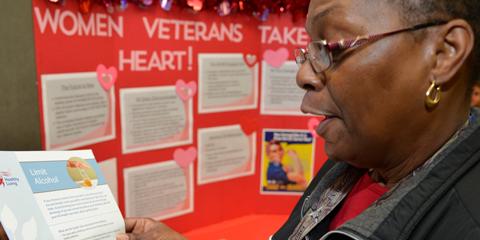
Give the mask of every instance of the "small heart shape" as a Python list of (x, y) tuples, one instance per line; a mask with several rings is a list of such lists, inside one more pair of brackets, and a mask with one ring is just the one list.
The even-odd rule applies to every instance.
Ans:
[(253, 117), (243, 117), (241, 121), (242, 124), (241, 125), (242, 131), (246, 134), (244, 135), (248, 136), (252, 134), (257, 130), (258, 124), (258, 119)]
[(200, 11), (203, 7), (203, 0), (188, 0), (187, 3), (187, 5), (191, 7), (196, 11)]
[(197, 151), (195, 147), (191, 147), (186, 150), (179, 148), (174, 151), (173, 157), (176, 162), (180, 167), (185, 169), (189, 167), (195, 160), (197, 156)]
[(253, 68), (257, 63), (257, 56), (254, 54), (244, 54), (243, 56), (245, 64), (250, 68)]
[(318, 138), (319, 137), (316, 131), (316, 129), (320, 123), (320, 120), (316, 118), (311, 118), (310, 120), (309, 118), (308, 125), (308, 129), (310, 133), (311, 133), (313, 137), (314, 135), (314, 138)]
[(280, 67), (287, 61), (289, 57), (289, 53), (288, 49), (284, 48), (279, 48), (279, 49), (275, 51), (270, 49), (265, 51), (263, 55), (263, 59), (271, 66), (275, 68), (279, 68)]
[(188, 84), (186, 83), (182, 80), (178, 80), (176, 83), (176, 92), (179, 97), (184, 101), (188, 101), (190, 99), (194, 97), (197, 91), (197, 86), (196, 82), (190, 81)]
[(107, 69), (103, 64), (101, 64), (97, 66), (96, 75), (97, 73), (97, 79), (100, 84), (104, 90), (108, 92), (114, 85), (117, 79), (118, 72), (116, 68), (112, 66)]

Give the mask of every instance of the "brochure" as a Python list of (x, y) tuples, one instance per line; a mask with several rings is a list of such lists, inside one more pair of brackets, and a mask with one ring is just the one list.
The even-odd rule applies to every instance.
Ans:
[(49, 151), (27, 152), (0, 152), (0, 221), (10, 239), (60, 239), (69, 240), (90, 239), (94, 240), (115, 239), (116, 234), (125, 232), (125, 228), (123, 218), (111, 191), (104, 178), (92, 152), (93, 151)]

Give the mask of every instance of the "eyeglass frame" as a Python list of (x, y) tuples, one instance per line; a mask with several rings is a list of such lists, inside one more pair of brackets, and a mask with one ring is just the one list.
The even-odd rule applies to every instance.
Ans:
[[(426, 23), (415, 25), (411, 27), (406, 28), (384, 33), (371, 35), (358, 36), (354, 39), (346, 40), (342, 39), (338, 41), (334, 42), (329, 42), (326, 40), (313, 41), (307, 44), (307, 48), (300, 48), (296, 49), (294, 54), (296, 63), (300, 66), (304, 64), (308, 59), (314, 72), (318, 74), (327, 70), (333, 65), (334, 61), (333, 56), (333, 52), (342, 52), (352, 48), (356, 48), (369, 43), (374, 42), (383, 38), (401, 33), (420, 30), (426, 28), (435, 26), (444, 25), (450, 21), (444, 20), (437, 20)], [(313, 63), (321, 61), (311, 54), (309, 50), (308, 50), (312, 44), (320, 44), (321, 48), (320, 51), (325, 50), (328, 58), (328, 63), (329, 64), (325, 63), (326, 66), (319, 70), (321, 62), (317, 66)]]

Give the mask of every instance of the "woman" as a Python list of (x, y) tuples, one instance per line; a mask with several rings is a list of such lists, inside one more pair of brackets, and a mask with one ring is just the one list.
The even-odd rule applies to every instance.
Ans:
[[(316, 130), (325, 139), (325, 150), (331, 160), (320, 171), (296, 206), (287, 222), (270, 238), (275, 240), (320, 239), (480, 239), (480, 191), (478, 187), (480, 178), (480, 136), (478, 112), (470, 109), (470, 89), (478, 67), (480, 46), (474, 39), (479, 37), (480, 25), (477, 15), (480, 11), (480, 0), (312, 0), (307, 19), (307, 29), (313, 41), (307, 48), (297, 52), (297, 60), (301, 65), (296, 81), (306, 92), (302, 105), (304, 112), (326, 117)], [(137, 220), (127, 220), (129, 229), (138, 232), (131, 237), (152, 233)]]

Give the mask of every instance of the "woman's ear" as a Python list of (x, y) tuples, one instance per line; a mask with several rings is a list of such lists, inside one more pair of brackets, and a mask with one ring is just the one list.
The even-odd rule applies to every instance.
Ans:
[(474, 32), (469, 23), (462, 19), (455, 19), (440, 27), (439, 31), (435, 33), (441, 36), (436, 38), (435, 49), (436, 61), (432, 73), (434, 75), (438, 85), (443, 85), (449, 83), (455, 76), (471, 54), (474, 46), (475, 36)]

